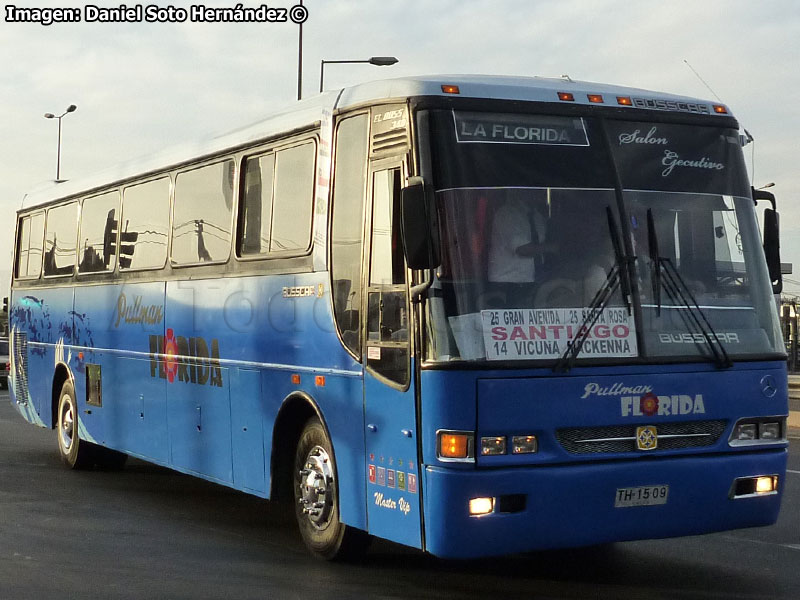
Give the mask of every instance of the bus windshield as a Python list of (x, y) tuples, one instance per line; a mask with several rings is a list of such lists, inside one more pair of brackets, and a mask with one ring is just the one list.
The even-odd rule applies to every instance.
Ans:
[[(736, 131), (715, 127), (522, 114), (431, 111), (432, 151), (442, 243), (442, 259), (427, 303), (428, 359), (435, 361), (558, 360), (580, 333), (585, 339), (576, 360), (667, 360), (711, 357), (717, 345), (733, 358), (756, 358), (784, 351)], [(586, 316), (599, 291), (607, 295), (595, 322)]]

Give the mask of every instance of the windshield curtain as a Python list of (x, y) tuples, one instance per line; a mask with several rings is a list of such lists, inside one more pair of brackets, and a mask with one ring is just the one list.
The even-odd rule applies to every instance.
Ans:
[[(524, 114), (430, 111), (433, 172), (442, 239), (442, 261), (427, 299), (427, 360), (558, 360), (579, 333), (587, 337), (577, 360), (602, 359), (680, 358), (709, 355), (707, 338), (688, 323), (695, 299), (709, 319), (717, 339), (733, 357), (781, 352), (779, 329), (736, 131), (721, 128), (611, 121), (600, 123), (597, 119)], [(621, 254), (627, 248), (634, 258), (630, 260), (631, 298), (623, 297)], [(606, 294), (605, 308), (593, 324), (585, 317), (599, 292)], [(618, 214), (617, 181), (621, 181), (625, 215)], [(660, 270), (668, 270), (677, 284), (666, 286)], [(628, 310), (626, 299), (639, 301)]]

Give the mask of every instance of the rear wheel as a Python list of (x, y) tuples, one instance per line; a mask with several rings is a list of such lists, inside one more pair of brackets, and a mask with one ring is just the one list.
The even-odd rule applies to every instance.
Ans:
[(303, 541), (314, 555), (329, 560), (353, 559), (364, 555), (370, 537), (364, 532), (344, 524), (339, 518), (338, 484), (331, 443), (325, 430), (318, 418), (312, 417), (305, 425), (297, 445), (295, 457), (294, 484), (295, 513)]

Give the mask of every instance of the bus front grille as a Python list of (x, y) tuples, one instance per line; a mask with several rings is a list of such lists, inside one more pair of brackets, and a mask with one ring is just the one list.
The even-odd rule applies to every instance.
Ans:
[[(586, 454), (639, 452), (636, 439), (636, 425), (619, 425), (613, 426), (570, 428), (557, 429), (556, 438), (565, 450), (572, 454)], [(656, 451), (705, 447), (714, 445), (725, 430), (728, 422), (724, 420), (712, 420), (710, 421), (700, 421), (665, 423), (657, 425), (657, 444)]]

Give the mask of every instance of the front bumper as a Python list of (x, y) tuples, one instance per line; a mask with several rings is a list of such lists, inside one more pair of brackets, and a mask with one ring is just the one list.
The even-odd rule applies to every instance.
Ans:
[[(599, 463), (468, 471), (429, 466), (425, 470), (425, 547), (433, 555), (451, 558), (470, 558), (552, 548), (585, 546), (617, 541), (673, 537), (772, 524), (778, 519), (788, 451), (784, 448), (750, 453), (628, 460)], [(615, 499), (618, 488), (669, 484), (668, 502), (664, 505), (615, 508)], [(780, 475), (777, 494), (735, 499), (729, 497), (734, 480), (743, 476)], [(468, 516), (468, 504), (472, 497), (524, 496), (524, 508), (516, 512), (494, 513), (478, 517)]]

